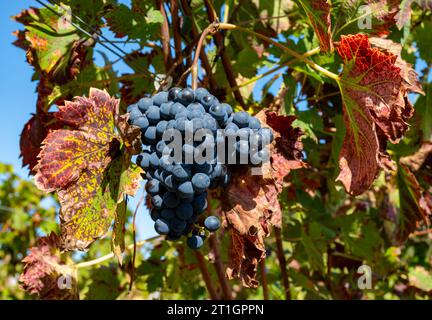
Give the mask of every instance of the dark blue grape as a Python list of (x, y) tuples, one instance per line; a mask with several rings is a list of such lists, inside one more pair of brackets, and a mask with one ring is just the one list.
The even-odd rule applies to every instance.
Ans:
[(197, 103), (190, 103), (186, 108), (188, 112), (190, 112), (197, 111), (202, 113), (203, 115), (206, 114), (206, 110), (205, 109), (202, 105), (203, 104)]
[(234, 113), (233, 118), (233, 122), (241, 128), (247, 127), (249, 122), (250, 115), (246, 112), (245, 111), (242, 111)]
[[(143, 115), (136, 105), (132, 105), (128, 107), (129, 119), (129, 123), (131, 123), (137, 118)], [(129, 107), (133, 107), (131, 108), (129, 110)]]
[(177, 180), (172, 176), (174, 175), (168, 175), (165, 179), (164, 184), (167, 190), (171, 192), (176, 192), (178, 188), (178, 184)]
[(173, 166), (172, 173), (174, 177), (177, 181), (182, 182), (190, 179), (191, 177), (191, 171), (189, 167), (187, 165), (183, 164), (177, 164)]
[(175, 216), (175, 211), (172, 209), (162, 209), (160, 212), (160, 216), (164, 219), (168, 221), (174, 218)]
[(159, 121), (156, 126), (156, 132), (159, 137), (162, 137), (163, 134), (166, 130), (167, 124), (168, 126), (168, 121), (164, 120), (160, 121)]
[(181, 203), (175, 210), (176, 215), (179, 219), (183, 220), (187, 220), (191, 218), (193, 214), (193, 208), (191, 204), (189, 203)]
[(146, 132), (145, 131), (149, 126), (149, 122), (146, 116), (142, 115), (140, 116), (132, 119), (131, 124), (140, 128), (142, 132)]
[(158, 194), (161, 190), (161, 186), (159, 181), (155, 179), (151, 179), (153, 180), (148, 180), (146, 184), (146, 190), (149, 194), (153, 196)]
[(142, 168), (146, 170), (147, 169), (150, 167), (150, 159), (151, 155), (148, 153), (145, 152), (138, 155), (137, 160), (137, 164)]
[(156, 196), (152, 196), (151, 199), (152, 206), (157, 209), (161, 209), (163, 205), (163, 200), (161, 196), (159, 195), (154, 195)]
[(161, 117), (160, 115), (160, 111), (159, 107), (155, 106), (150, 106), (146, 112), (146, 115), (151, 125), (152, 124), (156, 124), (160, 121)]
[(225, 103), (224, 103), (219, 104), (223, 107), (227, 115), (229, 116), (233, 113), (233, 109), (232, 108), (229, 104)]
[(239, 128), (236, 124), (232, 123), (230, 123), (225, 127), (224, 131), (226, 135), (233, 135), (237, 134), (237, 133), (239, 129)]
[(195, 192), (197, 193), (201, 193), (203, 192), (209, 187), (210, 183), (210, 179), (208, 175), (201, 173), (196, 173), (192, 178), (192, 184)]
[(168, 150), (168, 148), (165, 142), (166, 141), (160, 140), (156, 145), (156, 151), (159, 157), (161, 157), (164, 153), (165, 155), (169, 153)]
[(157, 106), (161, 106), (164, 103), (168, 102), (168, 92), (162, 91), (153, 96), (153, 104)]
[(248, 122), (248, 126), (250, 129), (254, 129), (256, 130), (261, 128), (261, 124), (259, 120), (255, 117), (250, 117)]
[(139, 109), (142, 113), (145, 113), (148, 109), (149, 107), (153, 105), (153, 101), (152, 98), (144, 97), (145, 98), (141, 98), (138, 102), (137, 105)]
[(193, 90), (189, 88), (184, 88), (177, 96), (177, 100), (186, 106), (193, 102), (195, 98), (194, 92)]
[(176, 114), (180, 113), (184, 111), (186, 112), (186, 108), (181, 103), (175, 102), (171, 107), (170, 114), (171, 118), (175, 118)]
[(194, 194), (194, 190), (191, 182), (190, 181), (186, 181), (179, 184), (178, 188), (177, 193), (181, 198), (189, 198), (193, 196)]
[(176, 99), (177, 95), (181, 92), (181, 88), (175, 87), (171, 88), (168, 92), (168, 100), (173, 101)]
[(194, 249), (198, 249), (203, 246), (203, 240), (200, 236), (196, 235), (193, 235), (187, 239), (187, 244), (189, 248)]
[(205, 228), (211, 232), (213, 232), (219, 229), (220, 227), (220, 219), (215, 216), (210, 216), (205, 219), (204, 224)]
[(260, 135), (261, 133), (263, 144), (268, 144), (272, 142), (274, 138), (272, 130), (269, 128), (261, 128), (259, 131)]
[(169, 120), (171, 117), (170, 113), (173, 102), (171, 101), (163, 103), (160, 106), (160, 112), (161, 118), (166, 119), (164, 120)]
[(198, 110), (195, 110), (191, 111), (187, 111), (187, 118), (190, 120), (197, 118), (198, 119), (202, 119), (204, 114), (204, 113)]
[(152, 144), (156, 142), (157, 136), (156, 131), (156, 127), (154, 126), (149, 126), (145, 131), (143, 136), (142, 137), (143, 141), (149, 144)]
[(159, 158), (156, 152), (153, 152), (150, 156), (150, 166), (155, 169), (157, 169), (159, 166)]
[(150, 213), (150, 216), (153, 221), (155, 221), (159, 219), (160, 217), (160, 210), (153, 208), (152, 209)]
[(196, 101), (200, 101), (203, 97), (209, 94), (208, 90), (204, 88), (197, 88), (195, 91), (195, 99)]
[(164, 194), (163, 199), (163, 205), (164, 205), (168, 208), (174, 209), (175, 208), (179, 205), (180, 201), (180, 200), (176, 194), (177, 193), (170, 192), (168, 192)]
[(213, 104), (209, 109), (209, 113), (217, 120), (223, 120), (225, 116), (227, 116), (225, 108), (222, 105), (218, 104)]
[(217, 98), (210, 94), (209, 94), (202, 97), (199, 102), (200, 102), (207, 112), (209, 109), (213, 104), (217, 104), (218, 102)]
[(183, 220), (179, 219), (175, 217), (170, 221), (170, 229), (174, 231), (175, 232), (179, 232), (179, 233), (183, 232), (187, 225), (187, 222)]
[(158, 234), (165, 235), (169, 233), (170, 231), (170, 227), (168, 222), (162, 219), (157, 219), (155, 222), (155, 229)]
[(206, 192), (196, 196), (192, 202), (193, 209), (196, 214), (201, 214), (206, 210), (208, 205), (207, 198), (207, 194)]
[(193, 170), (196, 173), (202, 173), (208, 175), (210, 175), (213, 170), (213, 166), (207, 162), (200, 164), (195, 164)]

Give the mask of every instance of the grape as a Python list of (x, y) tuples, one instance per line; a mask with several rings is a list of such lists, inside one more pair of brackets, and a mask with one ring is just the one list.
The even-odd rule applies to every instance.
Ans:
[(150, 158), (152, 156), (148, 153), (140, 153), (142, 154), (138, 155), (136, 163), (142, 168), (145, 170), (149, 168), (150, 166)]
[(162, 137), (163, 134), (166, 130), (168, 123), (168, 121), (164, 120), (160, 121), (159, 121), (156, 126), (156, 132), (157, 136)]
[(210, 184), (210, 180), (209, 176), (203, 173), (196, 173), (192, 178), (192, 184), (195, 192), (197, 193), (201, 193), (205, 191), (208, 188)]
[(174, 218), (175, 216), (175, 211), (171, 209), (163, 209), (162, 211), (161, 209), (160, 215), (163, 219), (168, 220), (168, 221)]
[(176, 114), (180, 113), (184, 111), (185, 112), (187, 111), (185, 107), (180, 103), (176, 102), (171, 106), (170, 115), (173, 119), (176, 115)]
[[(211, 216), (205, 219), (199, 218), (208, 208), (207, 189), (226, 188), (232, 179), (225, 160), (232, 160), (234, 164), (242, 164), (239, 160), (246, 159), (248, 164), (256, 165), (263, 158), (268, 160), (269, 152), (265, 147), (274, 139), (272, 129), (262, 128), (258, 119), (243, 111), (233, 113), (232, 107), (226, 103), (219, 103), (218, 99), (204, 88), (195, 89), (174, 87), (167, 92), (163, 91), (151, 97), (146, 97), (127, 107), (130, 124), (137, 126), (141, 129), (141, 139), (144, 145), (144, 151), (136, 157), (136, 163), (146, 171), (140, 175), (146, 180), (145, 189), (150, 196), (151, 208), (150, 215), (154, 223), (155, 230), (162, 235), (166, 235), (167, 240), (177, 240), (183, 236), (187, 236), (187, 243), (190, 248), (197, 249), (203, 246), (203, 242), (209, 233), (217, 230), (221, 224), (217, 217)], [(225, 155), (222, 157), (213, 151), (225, 147)], [(180, 140), (171, 129), (177, 129), (181, 132)], [(199, 131), (200, 137), (192, 135)], [(163, 137), (169, 129), (169, 136)], [(182, 158), (175, 153), (180, 151)], [(205, 133), (199, 129), (206, 129)], [(228, 147), (227, 142), (233, 144)]]
[(261, 128), (261, 124), (259, 120), (255, 117), (250, 117), (248, 123), (248, 127), (251, 129), (259, 129)]
[(152, 195), (151, 202), (154, 208), (161, 209), (163, 204), (163, 200), (161, 196), (159, 195), (154, 195), (153, 197)]
[(170, 230), (170, 226), (169, 226), (168, 222), (162, 219), (157, 219), (155, 222), (155, 229), (158, 234), (164, 235), (168, 234)]
[(207, 111), (208, 111), (210, 107), (214, 104), (218, 103), (218, 102), (217, 98), (209, 94), (208, 94), (204, 96), (200, 99), (200, 102), (205, 109)]
[(145, 131), (149, 126), (149, 122), (146, 116), (142, 115), (132, 119), (131, 124), (140, 128), (142, 132), (146, 132)]
[(186, 181), (178, 185), (178, 195), (182, 198), (188, 198), (193, 196), (194, 195), (194, 191), (192, 183), (190, 181)]
[(157, 124), (160, 120), (161, 119), (160, 112), (160, 108), (156, 106), (150, 106), (146, 112), (146, 115), (151, 125), (152, 124)]
[(148, 143), (152, 144), (156, 142), (157, 135), (156, 134), (156, 127), (152, 126), (150, 126), (145, 130), (143, 140)]
[(162, 91), (153, 96), (153, 104), (157, 106), (161, 106), (164, 103), (168, 102), (168, 94), (169, 93)]
[(210, 93), (206, 90), (208, 89), (203, 88), (199, 88), (195, 90), (195, 99), (198, 101), (200, 101), (204, 96), (209, 94)]
[(190, 179), (191, 175), (191, 172), (187, 165), (181, 164), (175, 164), (173, 168), (172, 173), (174, 177), (177, 181), (182, 182)]
[(155, 221), (159, 219), (160, 217), (160, 211), (158, 209), (152, 208), (150, 215), (152, 220)]
[(194, 92), (193, 90), (189, 88), (185, 88), (177, 95), (177, 99), (184, 105), (188, 105), (193, 102), (195, 97)]
[(227, 115), (226, 112), (225, 108), (222, 105), (218, 104), (213, 104), (209, 109), (209, 113), (217, 120), (223, 120), (226, 115)]
[(175, 87), (171, 88), (168, 92), (168, 100), (173, 101), (176, 99), (177, 95), (181, 92), (181, 88)]
[(171, 192), (168, 192), (164, 194), (163, 199), (163, 205), (164, 205), (168, 208), (174, 209), (175, 208), (179, 205), (180, 201), (180, 200), (175, 193)]
[(194, 249), (199, 249), (203, 244), (203, 239), (199, 236), (197, 235), (193, 235), (187, 239), (187, 244), (189, 248)]
[(156, 145), (156, 151), (158, 155), (158, 156), (162, 156), (163, 153), (164, 155), (164, 150), (166, 155), (168, 148), (165, 142), (166, 141), (160, 140)]
[(248, 124), (250, 116), (247, 112), (243, 111), (242, 111), (235, 113), (233, 117), (233, 121), (239, 128), (243, 128), (247, 126), (248, 126)]
[(206, 209), (208, 204), (207, 201), (207, 193), (202, 193), (194, 198), (192, 203), (193, 209), (195, 213), (199, 214), (203, 213)]
[(160, 182), (158, 180), (154, 179), (147, 181), (146, 186), (146, 190), (149, 194), (153, 196), (158, 194), (160, 192), (161, 188)]
[(232, 108), (229, 104), (225, 103), (224, 103), (219, 104), (223, 107), (227, 115), (229, 116), (233, 113), (233, 109)]
[(129, 115), (129, 123), (132, 124), (136, 118), (143, 116), (141, 112), (136, 105), (131, 105), (134, 107), (129, 110), (131, 111), (128, 111)]
[(177, 180), (172, 176), (174, 175), (169, 175), (165, 178), (164, 183), (164, 184), (167, 190), (171, 192), (176, 192), (176, 191), (178, 188), (178, 184)]
[(150, 166), (155, 169), (157, 169), (159, 166), (159, 158), (156, 152), (153, 152), (150, 156)]
[(187, 225), (186, 221), (179, 219), (175, 217), (170, 221), (170, 229), (174, 231), (174, 232), (178, 232), (181, 233), (185, 229)]
[(182, 220), (187, 220), (191, 218), (193, 214), (193, 208), (191, 204), (189, 203), (182, 203), (176, 208), (175, 213), (178, 218)]
[(151, 98), (145, 97), (146, 98), (142, 98), (138, 101), (137, 105), (139, 109), (142, 113), (145, 113), (148, 109), (149, 107), (153, 105), (153, 100)]
[(215, 216), (210, 216), (205, 219), (204, 224), (205, 228), (211, 232), (213, 232), (219, 229), (220, 227), (220, 220)]

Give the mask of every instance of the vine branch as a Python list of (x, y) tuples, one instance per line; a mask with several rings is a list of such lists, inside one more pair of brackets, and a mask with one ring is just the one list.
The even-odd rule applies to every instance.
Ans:
[(233, 298), (232, 291), (229, 283), (228, 280), (225, 275), (225, 269), (223, 263), (221, 259), (220, 250), (220, 244), (218, 239), (216, 235), (212, 234), (209, 238), (210, 244), (211, 249), (213, 250), (215, 262), (214, 264), (219, 281), (221, 285), (225, 300), (232, 300)]
[(277, 257), (279, 262), (283, 284), (285, 289), (285, 296), (286, 300), (291, 300), (291, 297), (289, 280), (287, 272), (287, 265), (282, 243), (281, 230), (277, 228), (275, 228), (276, 248)]
[(204, 258), (201, 252), (196, 250), (195, 253), (196, 258), (204, 281), (208, 292), (212, 300), (218, 300), (220, 299), (212, 283), (212, 281)]

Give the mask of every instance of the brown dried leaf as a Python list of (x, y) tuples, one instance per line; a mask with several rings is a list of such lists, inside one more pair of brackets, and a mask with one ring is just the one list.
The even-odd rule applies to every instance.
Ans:
[(280, 116), (272, 112), (265, 113), (261, 111), (257, 116), (265, 126), (271, 126), (275, 133), (275, 139), (271, 146), (271, 158), (269, 170), (262, 175), (251, 175), (251, 169), (239, 171), (233, 174), (233, 179), (226, 192), (227, 201), (225, 211), (225, 216), (232, 233), (232, 245), (230, 263), (226, 273), (229, 278), (241, 278), (244, 286), (249, 287), (255, 287), (258, 283), (255, 278), (258, 263), (265, 255), (265, 248), (264, 239), (269, 236), (272, 227), (281, 227), (282, 212), (278, 200), (278, 196), (282, 191), (284, 180), (291, 170), (305, 166), (301, 160), (301, 131), (291, 126), (295, 118), (291, 116)]
[(48, 236), (40, 239), (37, 247), (30, 248), (30, 253), (23, 259), (24, 267), (23, 273), (20, 276), (20, 282), (22, 282), (22, 288), (29, 293), (38, 295), (40, 299), (49, 300), (56, 300), (61, 299), (63, 300), (78, 299), (78, 295), (76, 274), (75, 270), (71, 267), (62, 263), (59, 254), (59, 249), (60, 239), (54, 232)]

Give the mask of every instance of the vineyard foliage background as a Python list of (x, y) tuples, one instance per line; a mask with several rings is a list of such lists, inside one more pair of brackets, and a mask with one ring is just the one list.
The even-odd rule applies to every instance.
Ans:
[[(432, 233), (429, 225), (432, 207), (432, 135), (431, 86), (432, 2), (379, 0), (355, 1), (161, 0), (149, 1), (77, 0), (73, 1), (38, 1), (12, 18), (22, 25), (13, 44), (23, 50), (37, 88), (37, 103), (22, 131), (20, 145), (23, 165), (29, 169), (29, 180), (20, 178), (9, 164), (0, 164), (0, 298), (5, 299), (210, 299), (424, 299), (432, 296)], [(190, 85), (188, 73), (200, 35), (211, 24), (212, 29), (199, 56), (199, 84), (236, 109), (256, 114), (275, 131), (271, 175), (257, 178), (240, 169), (234, 172), (233, 184), (224, 192), (212, 192), (208, 211), (220, 215), (225, 224), (198, 253), (186, 248), (183, 242), (166, 242), (159, 236), (135, 243), (134, 215), (146, 214), (140, 171), (132, 162), (139, 149), (139, 130), (127, 124), (126, 107), (143, 96), (175, 84)], [(358, 268), (364, 264), (372, 269), (372, 289), (360, 290)], [(58, 150), (68, 150), (73, 155), (58, 162)], [(128, 205), (131, 196), (142, 200), (137, 207)]]

